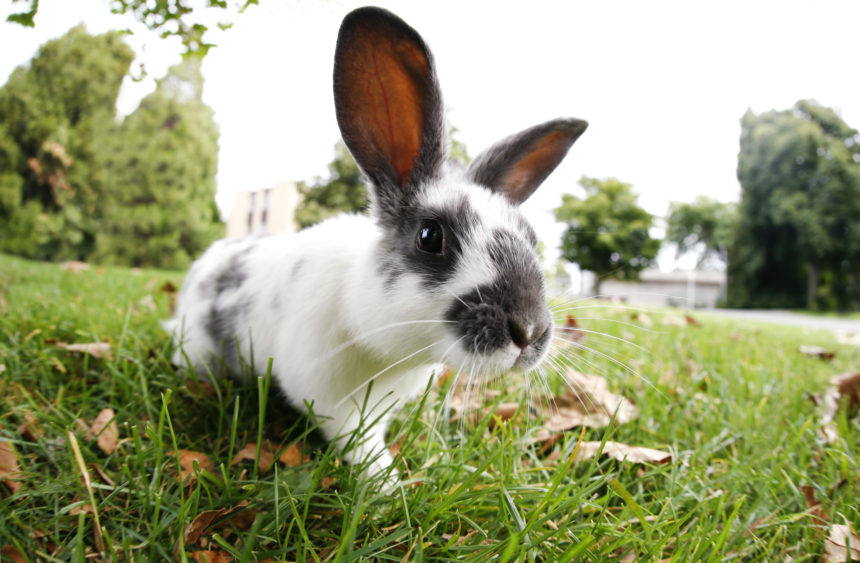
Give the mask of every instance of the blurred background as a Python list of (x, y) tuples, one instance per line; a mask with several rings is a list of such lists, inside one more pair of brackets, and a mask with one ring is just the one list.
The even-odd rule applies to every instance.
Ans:
[[(706, 306), (860, 309), (860, 171), (860, 76), (856, 71), (856, 22), (860, 21), (860, 4), (853, 2), (534, 2), (389, 2), (378, 2), (416, 27), (433, 51), (447, 107), (454, 157), (466, 161), (500, 138), (561, 115), (586, 119), (591, 125), (559, 168), (523, 207), (539, 233), (544, 264), (555, 293), (597, 293), (633, 301)], [(0, 9), (0, 145), (0, 251), (43, 260), (79, 260), (134, 266), (184, 269), (216, 237), (272, 234), (306, 227), (338, 211), (360, 209), (367, 203), (358, 172), (339, 140), (331, 92), (332, 59), (339, 21), (362, 2), (75, 0), (1, 0)]]

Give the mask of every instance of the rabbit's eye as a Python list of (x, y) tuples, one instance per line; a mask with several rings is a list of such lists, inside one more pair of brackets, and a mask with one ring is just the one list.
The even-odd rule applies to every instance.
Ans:
[(444, 252), (445, 242), (444, 231), (439, 222), (432, 220), (427, 220), (422, 222), (417, 235), (417, 245), (418, 249), (424, 252), (436, 254), (440, 254)]

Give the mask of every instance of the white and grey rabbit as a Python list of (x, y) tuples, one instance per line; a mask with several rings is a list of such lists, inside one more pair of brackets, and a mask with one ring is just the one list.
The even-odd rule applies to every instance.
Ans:
[(418, 33), (393, 13), (368, 6), (346, 15), (339, 32), (334, 63), (334, 94), (337, 118), (344, 141), (370, 183), (371, 215), (341, 215), (296, 234), (218, 241), (192, 266), (180, 294), (175, 317), (166, 323), (180, 346), (173, 361), (183, 365), (183, 350), (198, 371), (213, 359), (222, 357), (238, 373), (239, 356), (253, 360), (256, 373), (264, 373), (270, 357), (279, 388), (293, 406), (303, 410), (307, 401), (320, 418), (323, 433), (343, 447), (360, 422), (361, 405), (367, 405), (366, 420), (376, 420), (365, 441), (345, 454), (348, 462), (369, 457), (379, 470), (392, 463), (383, 439), (391, 410), (423, 391), (442, 364), (463, 368), (477, 377), (488, 377), (512, 370), (531, 370), (545, 358), (553, 332), (536, 247), (536, 233), (517, 208), (558, 165), (588, 123), (574, 119), (557, 119), (515, 134), (480, 154), (465, 171), (448, 165), (444, 110), (431, 53)]

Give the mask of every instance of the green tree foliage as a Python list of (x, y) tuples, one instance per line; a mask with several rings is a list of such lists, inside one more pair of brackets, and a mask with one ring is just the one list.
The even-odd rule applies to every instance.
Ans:
[(343, 212), (362, 212), (369, 204), (368, 193), (363, 181), (362, 173), (343, 142), (339, 140), (335, 146), (335, 159), (328, 165), (329, 175), (326, 180), (318, 178), (311, 186), (301, 182), (297, 185), (303, 200), (296, 210), (294, 217), (300, 228), (305, 228)]
[(100, 153), (99, 164), (107, 173), (114, 187), (102, 203), (101, 225), (96, 237), (96, 258), (99, 262), (137, 265), (155, 265), (168, 268), (184, 268), (216, 238), (224, 234), (214, 202), (218, 133), (211, 109), (202, 102), (202, 79), (199, 59), (191, 57), (170, 69), (165, 77), (159, 81), (156, 90), (142, 101), (139, 107), (116, 128), (117, 134), (106, 137), (107, 145)]
[[(245, 0), (241, 2), (229, 2), (225, 0), (207, 0), (203, 1), (185, 0), (110, 0), (109, 4), (111, 12), (119, 14), (131, 13), (137, 20), (145, 25), (151, 30), (160, 32), (162, 38), (174, 36), (180, 39), (186, 50), (186, 55), (204, 56), (213, 45), (206, 41), (206, 34), (209, 30), (203, 21), (210, 21), (220, 13), (230, 19), (235, 15), (226, 12), (244, 12), (249, 6), (258, 4), (258, 0)], [(29, 27), (34, 27), (34, 19), (39, 9), (39, 0), (12, 0), (29, 6), (24, 11), (13, 13), (7, 16), (7, 21)], [(218, 28), (225, 29), (231, 27), (233, 23), (218, 23)]]
[(98, 139), (115, 120), (115, 101), (134, 54), (116, 32), (91, 37), (81, 26), (71, 29), (65, 36), (45, 43), (28, 66), (17, 68), (0, 91), (0, 249), (40, 259), (83, 258), (92, 250), (93, 234), (98, 229), (96, 207), (103, 196), (104, 184), (90, 180), (92, 161)]
[(195, 253), (215, 235), (213, 208), (217, 132), (210, 111), (200, 100), (199, 60), (188, 59), (182, 69), (173, 69), (135, 113), (119, 124), (115, 112), (116, 95), (135, 55), (116, 32), (92, 36), (78, 26), (60, 38), (46, 43), (29, 65), (16, 69), (0, 91), (0, 250), (38, 259), (97, 259), (108, 262), (169, 267), (187, 265), (189, 253)]
[(651, 237), (649, 231), (653, 223), (653, 216), (639, 206), (631, 185), (612, 178), (601, 180), (584, 176), (579, 183), (586, 191), (586, 197), (581, 199), (569, 194), (563, 194), (561, 206), (555, 209), (556, 220), (567, 224), (567, 228), (563, 234), (561, 248), (563, 257), (570, 262), (577, 263), (582, 269), (594, 272), (596, 277), (594, 291), (599, 294), (601, 282), (609, 278), (628, 280), (638, 279), (639, 272), (651, 264), (659, 251), (661, 241)]
[(699, 256), (697, 266), (702, 267), (714, 258), (725, 264), (728, 260), (728, 250), (731, 244), (737, 224), (737, 206), (733, 203), (723, 203), (706, 196), (699, 196), (691, 203), (671, 202), (668, 215), (666, 240), (677, 245), (676, 257), (695, 251)]
[(758, 115), (748, 112), (742, 119), (741, 148), (738, 165), (738, 176), (742, 189), (737, 235), (730, 250), (728, 299), (731, 305), (750, 307), (857, 307), (857, 278), (860, 265), (857, 219), (860, 215), (860, 136), (832, 110), (809, 101), (799, 101), (791, 110), (766, 112)]

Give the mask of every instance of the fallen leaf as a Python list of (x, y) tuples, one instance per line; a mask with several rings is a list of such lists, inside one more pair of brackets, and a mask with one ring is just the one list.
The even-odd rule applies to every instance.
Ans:
[(603, 444), (602, 455), (608, 455), (620, 461), (626, 461), (634, 463), (665, 463), (671, 461), (671, 453), (650, 448), (637, 446), (632, 446), (617, 442), (609, 441), (603, 443), (599, 441), (590, 441), (588, 442), (581, 442), (577, 452), (576, 461), (583, 461), (595, 457)]
[(212, 531), (232, 525), (241, 530), (246, 530), (251, 526), (256, 516), (256, 509), (247, 509), (248, 501), (241, 501), (237, 506), (204, 511), (198, 514), (186, 528), (183, 533), (183, 538), (185, 545), (195, 545), (210, 529)]
[(16, 431), (23, 437), (31, 441), (35, 441), (39, 438), (43, 437), (45, 434), (44, 430), (39, 426), (38, 421), (35, 416), (31, 411), (25, 411), (25, 421), (17, 427)]
[(27, 560), (18, 548), (14, 546), (10, 545), (6, 545), (0, 549), (0, 561), (4, 561), (7, 557), (12, 563), (26, 563)]
[[(257, 443), (248, 443), (238, 452), (234, 456), (230, 463), (231, 467), (245, 460), (255, 461), (257, 454)], [(259, 467), (262, 472), (266, 472), (271, 466), (274, 460), (274, 454), (268, 441), (261, 446), (259, 456)]]
[(550, 398), (544, 397), (533, 407), (544, 414), (544, 428), (551, 431), (567, 430), (579, 426), (598, 428), (608, 426), (613, 417), (616, 424), (624, 424), (638, 417), (638, 410), (630, 401), (609, 391), (605, 379), (595, 375), (587, 375), (568, 368), (565, 376), (568, 382), (568, 388), (563, 395)]
[(799, 487), (805, 498), (808, 512), (812, 518), (813, 524), (818, 525), (826, 525), (830, 519), (824, 511), (820, 501), (817, 500), (814, 487), (810, 485), (804, 485)]
[(842, 563), (848, 561), (860, 561), (860, 538), (853, 532), (848, 524), (840, 525), (835, 524), (830, 527), (828, 536), (825, 540), (825, 547), (823, 561), (827, 563)]
[[(194, 479), (194, 462), (196, 461), (199, 467), (200, 471), (207, 471), (214, 474), (214, 466), (207, 456), (204, 454), (187, 450), (179, 450), (178, 455), (181, 472), (179, 478), (180, 483), (185, 484), (188, 477), (189, 479), (187, 484), (191, 484)], [(173, 456), (178, 454), (175, 452), (168, 452), (168, 455)]]
[(821, 434), (828, 443), (834, 443), (838, 438), (838, 431), (834, 421), (842, 399), (847, 397), (848, 408), (853, 409), (860, 406), (860, 373), (845, 373), (831, 377), (831, 387), (826, 390), (820, 400), (821, 408), (821, 416), (819, 420)]
[(90, 265), (86, 263), (78, 261), (65, 261), (60, 264), (60, 269), (75, 274), (85, 271), (90, 270)]
[(834, 331), (834, 335), (838, 343), (846, 345), (860, 346), (860, 333), (851, 333), (847, 331), (838, 330)]
[(687, 322), (685, 318), (680, 316), (670, 315), (666, 315), (661, 319), (661, 323), (665, 326), (672, 326), (683, 327), (687, 326)]
[(507, 421), (513, 418), (519, 409), (520, 405), (521, 404), (514, 402), (510, 403), (502, 403), (497, 406), (495, 411), (495, 415), (502, 421)]
[(108, 455), (113, 453), (116, 449), (118, 442), (119, 435), (118, 426), (116, 422), (116, 415), (113, 409), (107, 408), (101, 411), (94, 420), (91, 426), (91, 432), (96, 435), (99, 448)]
[(95, 358), (112, 360), (110, 343), (104, 342), (86, 343), (74, 344), (69, 344), (62, 342), (57, 342), (56, 346), (72, 352), (79, 352), (88, 354)]
[(831, 377), (831, 384), (836, 388), (839, 393), (841, 398), (847, 397), (849, 401), (849, 408), (855, 408), (860, 406), (860, 372), (856, 373), (845, 373)]
[(302, 455), (302, 445), (300, 442), (296, 442), (283, 451), (279, 457), (278, 460), (287, 467), (297, 467), (308, 461), (308, 458)]
[(14, 447), (9, 441), (0, 439), (0, 481), (4, 484), (14, 493), (20, 488), (21, 483), (18, 479), (21, 477), (20, 468)]
[(829, 351), (824, 348), (817, 346), (800, 346), (799, 349), (800, 353), (812, 357), (816, 357), (823, 360), (827, 361), (831, 360), (835, 357), (835, 353)]
[(653, 321), (650, 316), (643, 312), (632, 312), (630, 315), (630, 319), (635, 322), (637, 322), (641, 325), (645, 327), (649, 327), (653, 326)]
[(159, 287), (159, 290), (164, 293), (171, 294), (176, 294), (177, 290), (176, 286), (169, 281), (167, 281)]
[(151, 294), (147, 294), (141, 298), (138, 302), (140, 307), (148, 309), (151, 311), (155, 311), (157, 308), (154, 298)]
[(557, 340), (559, 340), (562, 348), (567, 348), (576, 346), (584, 339), (586, 334), (580, 327), (575, 317), (568, 314), (565, 325), (555, 326), (555, 336)]
[(196, 551), (191, 553), (191, 558), (199, 563), (220, 563), (224, 562), (228, 563), (234, 561), (233, 557), (229, 552), (221, 551), (210, 551)]

